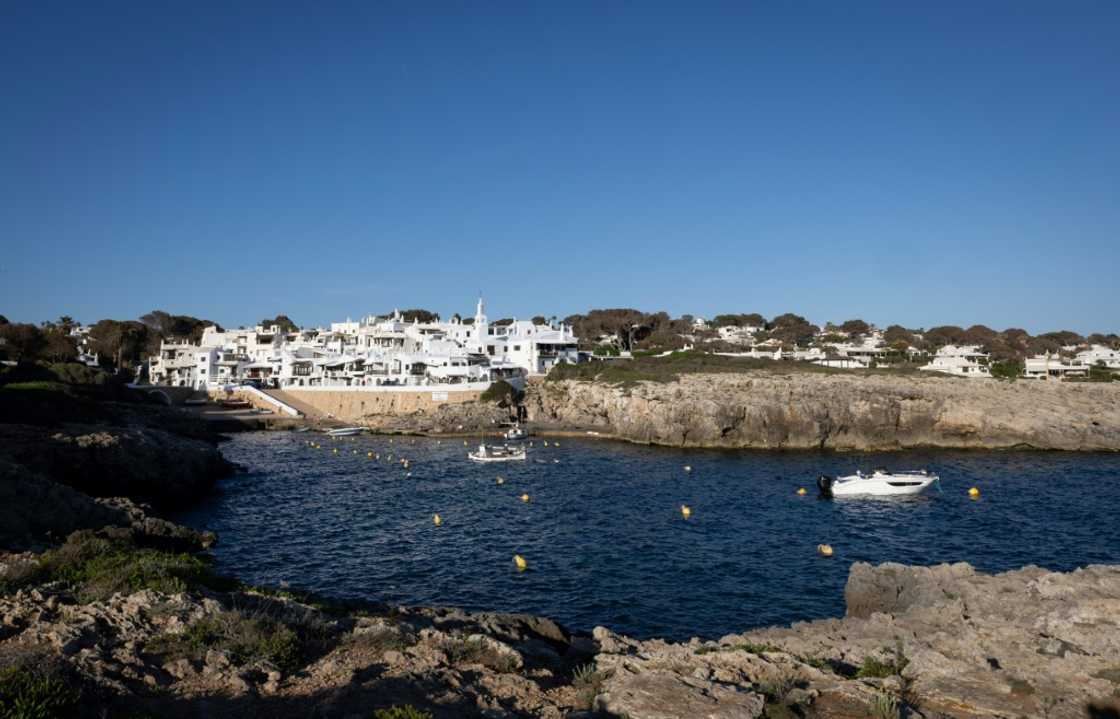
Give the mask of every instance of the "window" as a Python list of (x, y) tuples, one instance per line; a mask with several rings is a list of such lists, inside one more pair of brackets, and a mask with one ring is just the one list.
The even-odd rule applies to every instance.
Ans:
[(518, 352), (521, 350), (521, 346), (519, 345), (515, 345), (514, 347), (514, 351), (517, 352)]

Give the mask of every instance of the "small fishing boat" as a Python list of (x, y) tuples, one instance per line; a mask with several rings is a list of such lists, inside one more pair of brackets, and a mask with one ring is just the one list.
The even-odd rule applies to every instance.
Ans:
[(358, 435), (365, 431), (365, 428), (361, 427), (343, 427), (345, 428), (340, 428), (328, 430), (326, 434), (331, 437), (344, 437)]
[(831, 497), (860, 496), (895, 496), (920, 494), (939, 481), (939, 477), (925, 470), (898, 472), (891, 472), (885, 469), (877, 469), (869, 475), (858, 470), (854, 475), (835, 477), (821, 475), (816, 482), (822, 496)]
[(504, 434), (505, 439), (509, 441), (517, 441), (526, 439), (528, 436), (528, 432), (519, 425), (515, 425), (507, 430)]
[(480, 444), (476, 451), (468, 453), (468, 457), (473, 461), (480, 462), (517, 461), (526, 459), (527, 453), (526, 448), (513, 448), (503, 445), (492, 445)]

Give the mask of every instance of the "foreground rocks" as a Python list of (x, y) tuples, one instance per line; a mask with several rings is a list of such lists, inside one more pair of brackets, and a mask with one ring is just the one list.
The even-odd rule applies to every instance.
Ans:
[(946, 377), (752, 370), (739, 373), (683, 375), (671, 383), (639, 382), (625, 386), (596, 381), (531, 379), (524, 401), (529, 420), (540, 426), (572, 430), (593, 430), (632, 441), (681, 446), (886, 450), (919, 447), (981, 448), (1028, 448), (1074, 450), (1120, 450), (1120, 383), (1003, 382)]
[(522, 615), (472, 614), (456, 610), (326, 606), (295, 597), (247, 590), (215, 591), (201, 586), (176, 594), (145, 589), (84, 603), (71, 587), (56, 582), (0, 596), (0, 655), (59, 664), (87, 699), (89, 713), (141, 712), (162, 716), (369, 717), (374, 709), (409, 705), (437, 717), (587, 717), (595, 715), (649, 719), (676, 717), (1085, 717), (1093, 701), (1105, 712), (1120, 692), (1120, 567), (1094, 566), (1064, 574), (1031, 567), (990, 577), (965, 564), (924, 567), (855, 564), (847, 586), (848, 616), (682, 644), (634, 640), (598, 627), (591, 637), (575, 636), (549, 620)]
[(0, 460), (24, 467), (32, 473), (92, 496), (101, 497), (123, 496), (164, 508), (180, 507), (207, 495), (217, 478), (228, 474), (233, 468), (212, 442), (151, 427), (73, 424), (51, 427), (16, 424), (0, 424)]

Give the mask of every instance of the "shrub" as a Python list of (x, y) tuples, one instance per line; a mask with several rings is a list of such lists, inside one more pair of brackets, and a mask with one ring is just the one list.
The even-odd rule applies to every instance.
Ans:
[(870, 715), (876, 719), (900, 719), (901, 715), (901, 710), (898, 699), (894, 695), (887, 692), (880, 691), (876, 693), (870, 704)]
[(0, 719), (60, 719), (75, 715), (81, 697), (76, 685), (66, 673), (65, 667), (40, 650), (34, 649), (9, 649), (0, 659)]
[(232, 588), (232, 582), (213, 574), (207, 562), (196, 556), (184, 553), (170, 553), (139, 547), (127, 536), (113, 537), (87, 530), (72, 533), (63, 545), (42, 555), (37, 563), (22, 566), (0, 577), (0, 591), (10, 592), (25, 586), (54, 581), (65, 582), (77, 591), (78, 598), (86, 602), (106, 599), (117, 592), (128, 593), (149, 589), (167, 593), (178, 593), (199, 586), (221, 589)]
[(509, 400), (516, 400), (520, 393), (514, 387), (504, 380), (499, 380), (492, 383), (480, 396), (480, 400), (486, 402), (494, 402), (503, 403)]
[(304, 649), (300, 638), (292, 628), (265, 613), (247, 613), (231, 610), (197, 620), (179, 634), (166, 634), (155, 637), (145, 645), (145, 650), (166, 660), (184, 658), (201, 661), (210, 649), (227, 652), (235, 665), (242, 665), (258, 661), (266, 662), (284, 671), (295, 671), (303, 665)]
[(397, 705), (387, 709), (378, 709), (373, 712), (372, 719), (432, 719), (432, 714), (428, 712), (417, 709), (411, 705)]

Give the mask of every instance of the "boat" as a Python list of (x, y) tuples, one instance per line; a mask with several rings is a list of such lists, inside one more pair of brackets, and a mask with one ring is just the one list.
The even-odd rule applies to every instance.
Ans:
[(358, 435), (365, 431), (365, 427), (343, 427), (345, 428), (340, 428), (328, 430), (326, 434), (331, 437), (344, 437)]
[(478, 450), (468, 453), (468, 457), (473, 461), (480, 462), (492, 462), (525, 460), (527, 455), (526, 449), (522, 447), (518, 448), (513, 448), (503, 445), (492, 445), (480, 444)]
[(833, 477), (822, 474), (816, 481), (822, 497), (838, 497), (868, 495), (873, 496), (895, 496), (920, 494), (939, 481), (939, 477), (925, 470), (919, 470), (899, 472), (891, 472), (885, 469), (876, 469), (869, 475), (858, 470), (854, 475)]
[(525, 440), (528, 436), (528, 432), (519, 425), (515, 425), (504, 433), (504, 438), (507, 440), (512, 441)]

